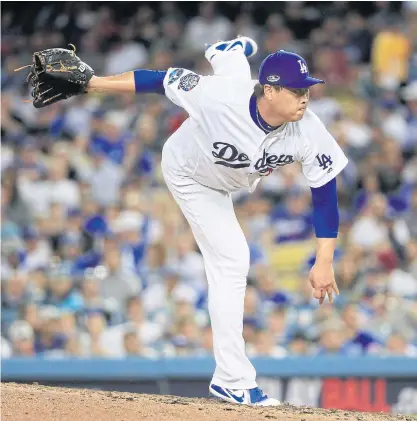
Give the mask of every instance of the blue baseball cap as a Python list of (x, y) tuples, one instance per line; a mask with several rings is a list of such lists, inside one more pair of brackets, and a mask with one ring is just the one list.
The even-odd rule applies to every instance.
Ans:
[(278, 85), (290, 88), (306, 88), (319, 83), (325, 83), (323, 80), (311, 77), (309, 75), (308, 67), (306, 61), (302, 57), (297, 54), (283, 50), (280, 50), (267, 56), (261, 64), (259, 71), (259, 84)]
[(31, 226), (29, 226), (24, 228), (22, 234), (23, 238), (25, 241), (37, 239), (41, 236), (40, 235), (39, 231), (35, 228)]

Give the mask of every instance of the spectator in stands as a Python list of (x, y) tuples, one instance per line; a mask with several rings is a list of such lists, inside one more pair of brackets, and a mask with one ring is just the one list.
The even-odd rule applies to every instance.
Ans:
[(361, 180), (361, 186), (356, 195), (354, 202), (354, 208), (358, 213), (362, 211), (363, 207), (367, 205), (369, 199), (373, 196), (379, 193), (381, 189), (379, 181), (378, 174), (374, 172), (369, 172), (364, 174)]
[(370, 59), (372, 42), (372, 35), (369, 29), (365, 18), (360, 14), (356, 12), (350, 12), (346, 19), (346, 27), (348, 39), (348, 44), (346, 48), (351, 63), (368, 63)]
[(369, 19), (369, 25), (373, 33), (378, 33), (382, 28), (386, 26), (387, 21), (392, 17), (391, 5), (389, 3), (382, 1), (375, 1), (375, 7), (376, 9)]
[(313, 52), (312, 59), (315, 70), (325, 78), (327, 84), (334, 87), (350, 83), (352, 75), (349, 66), (348, 56), (345, 49), (347, 42), (347, 37), (339, 31), (342, 26), (339, 18), (329, 18), (326, 22), (326, 26), (313, 31), (312, 36), (312, 41), (316, 48), (313, 47)]
[(99, 272), (100, 268), (95, 269), (87, 269), (84, 274), (82, 281), (81, 291), (83, 303), (83, 309), (88, 311), (93, 309), (100, 310), (104, 312), (105, 308), (104, 298), (101, 294), (100, 287), (100, 283), (101, 281)]
[(99, 272), (102, 277), (105, 273), (102, 268), (105, 253), (110, 253), (119, 247), (116, 237), (108, 229), (106, 222), (101, 216), (94, 215), (90, 218), (88, 218), (84, 224), (84, 232), (89, 239), (91, 244), (87, 249), (87, 252), (78, 256), (73, 263), (72, 270), (75, 276), (83, 276), (86, 269), (93, 269), (99, 266), (100, 268)]
[(289, 28), (285, 26), (279, 26), (269, 30), (265, 38), (263, 46), (266, 55), (270, 54), (274, 52), (278, 49), (283, 49), (289, 51), (300, 52), (300, 48), (298, 44), (294, 39), (293, 34)]
[(149, 318), (156, 321), (164, 326), (168, 326), (172, 319), (177, 300), (185, 296), (190, 303), (196, 306), (198, 297), (197, 292), (190, 286), (186, 283), (180, 281), (180, 277), (177, 269), (173, 268), (165, 268), (161, 278), (147, 287), (142, 295), (144, 309)]
[(357, 258), (359, 258), (361, 251), (359, 250), (356, 251), (353, 246), (349, 249), (346, 249), (344, 256), (342, 256), (336, 267), (336, 271), (339, 281), (341, 291), (347, 291), (352, 290), (355, 286), (359, 278), (359, 268), (357, 262)]
[(183, 26), (181, 17), (177, 15), (177, 12), (171, 12), (161, 19), (161, 33), (159, 37), (153, 42), (152, 47), (152, 51), (156, 51), (160, 50), (164, 48), (182, 55), (182, 36)]
[[(61, 234), (61, 238), (64, 242), (67, 239), (73, 246), (76, 241), (80, 246), (82, 251), (84, 251), (87, 245), (87, 236), (83, 229), (83, 214), (80, 208), (72, 208), (67, 211), (66, 219), (65, 224), (65, 232)], [(70, 259), (75, 257), (70, 254)]]
[(330, 126), (341, 118), (342, 112), (341, 106), (337, 100), (326, 94), (326, 90), (327, 88), (325, 84), (317, 84), (311, 89), (309, 102), (307, 107), (314, 112), (320, 119), (326, 127), (330, 127)]
[(360, 313), (356, 303), (349, 303), (344, 307), (341, 317), (344, 324), (343, 330), (345, 342), (345, 348), (350, 350), (359, 354), (365, 354), (369, 352), (376, 352), (380, 347), (380, 342), (371, 334), (366, 331), (365, 320), (364, 315)]
[(165, 272), (166, 264), (166, 249), (162, 243), (156, 243), (152, 244), (148, 247), (145, 260), (140, 267), (139, 272), (140, 275), (145, 287), (150, 287), (155, 284), (159, 284), (163, 281), (163, 277)]
[(148, 54), (146, 49), (142, 44), (138, 43), (131, 39), (129, 39), (123, 42), (123, 38), (118, 35), (113, 35), (108, 41), (110, 46), (110, 50), (107, 56), (105, 67), (105, 73), (111, 75), (118, 74), (137, 68), (142, 68), (148, 60)]
[(288, 354), (291, 355), (298, 356), (309, 355), (311, 351), (308, 338), (301, 332), (298, 332), (294, 334), (294, 335), (288, 346)]
[(215, 2), (201, 2), (199, 6), (199, 15), (189, 20), (186, 26), (184, 37), (185, 45), (192, 51), (190, 52), (201, 53), (204, 49), (204, 44), (200, 41), (204, 39), (206, 43), (213, 43), (219, 40), (224, 40), (229, 38), (231, 25), (228, 19), (217, 12), (217, 6)]
[(382, 146), (381, 151), (380, 150), (382, 164), (379, 169), (379, 175), (381, 186), (381, 190), (385, 193), (390, 194), (397, 190), (401, 185), (401, 171), (404, 166), (404, 158), (403, 158), (400, 145), (391, 139), (386, 139)]
[(346, 106), (344, 116), (342, 123), (346, 145), (346, 149), (351, 157), (360, 161), (364, 153), (368, 151), (371, 145), (373, 133), (371, 127), (369, 126), (370, 108), (369, 103), (362, 99), (356, 99)]
[(410, 54), (410, 42), (404, 33), (399, 20), (393, 17), (389, 17), (386, 21), (383, 29), (375, 37), (372, 48), (372, 68), (375, 85), (382, 87), (393, 80), (399, 84), (407, 80), (408, 70), (408, 62)]
[(134, 329), (136, 330), (140, 343), (146, 346), (151, 346), (161, 339), (164, 333), (162, 325), (148, 320), (146, 317), (141, 299), (137, 296), (128, 298), (124, 307), (126, 311), (124, 323), (115, 325), (109, 329), (108, 338), (113, 342), (112, 353), (116, 355), (121, 355), (123, 352), (123, 336), (126, 331)]
[(65, 310), (61, 312), (61, 327), (62, 331), (68, 339), (72, 338), (73, 337), (77, 338), (78, 334), (78, 329), (76, 313), (77, 315), (77, 312), (76, 312)]
[(202, 336), (200, 342), (200, 347), (201, 347), (198, 351), (198, 355), (209, 356), (213, 356), (213, 344), (212, 331), (211, 326), (205, 326), (203, 330)]
[(257, 333), (262, 327), (258, 321), (251, 319), (244, 319), (243, 330), (243, 337), (245, 341), (247, 347), (254, 344), (256, 340), (256, 337)]
[(2, 292), (1, 296), (2, 304), (2, 329), (7, 330), (9, 326), (13, 321), (18, 319), (19, 311), (20, 307), (30, 300), (30, 293), (28, 287), (28, 282), (27, 275), (22, 272), (14, 272), (8, 280), (2, 282)]
[(35, 335), (38, 334), (41, 324), (41, 322), (39, 314), (39, 309), (37, 305), (33, 303), (28, 303), (21, 307), (19, 319), (20, 319), (29, 323), (33, 329)]
[[(312, 293), (312, 286), (304, 281), (308, 278), (308, 271), (301, 273), (299, 279), (300, 285), (294, 298), (294, 305), (291, 309), (290, 313), (290, 317), (288, 317), (289, 327), (291, 327), (289, 338), (290, 341), (295, 336), (299, 335), (301, 340), (303, 336), (307, 341), (307, 337), (311, 341), (317, 337), (320, 323), (324, 320), (335, 316), (336, 315), (328, 310), (332, 307), (322, 306), (319, 310), (314, 304)], [(343, 290), (340, 296), (340, 300), (343, 300)], [(296, 345), (301, 345), (296, 342)]]
[(20, 268), (26, 271), (35, 270), (39, 268), (48, 266), (51, 258), (51, 252), (49, 244), (36, 228), (32, 227), (25, 228), (22, 236), (26, 246), (20, 251)]
[(61, 325), (62, 331), (66, 338), (65, 351), (65, 356), (72, 357), (82, 357), (82, 351), (80, 339), (80, 333), (77, 320), (76, 313), (69, 311), (63, 311), (61, 319)]
[(7, 238), (7, 240), (2, 238), (1, 251), (1, 276), (2, 280), (8, 280), (17, 269), (18, 271), (20, 264), (20, 254), (19, 252), (22, 247), (22, 242), (19, 237), (11, 240)]
[(277, 206), (271, 213), (271, 221), (275, 234), (275, 242), (278, 244), (288, 242), (305, 240), (311, 237), (312, 233), (312, 215), (310, 205), (310, 199), (307, 193), (298, 188), (294, 188), (293, 190), (288, 192), (287, 198), (284, 206)]
[(86, 357), (107, 357), (117, 355), (117, 347), (121, 345), (113, 342), (109, 329), (107, 329), (107, 323), (103, 313), (97, 310), (92, 310), (87, 312), (86, 313), (84, 319), (84, 326), (85, 330), (80, 334), (80, 344), (82, 355)]
[(66, 358), (80, 358), (85, 357), (83, 354), (81, 344), (78, 337), (78, 336), (73, 335), (75, 336), (70, 336), (67, 340), (65, 348), (65, 354), (64, 354)]
[(202, 291), (206, 289), (207, 285), (204, 263), (201, 253), (197, 251), (197, 247), (194, 238), (190, 231), (178, 237), (177, 256), (173, 264), (177, 267), (178, 273), (182, 281), (197, 291)]
[(388, 268), (389, 274), (387, 281), (388, 287), (388, 291), (392, 294), (402, 297), (406, 297), (411, 298), (417, 296), (417, 279), (408, 269), (408, 267), (394, 267), (396, 268), (390, 267)]
[(259, 330), (256, 335), (255, 343), (248, 346), (248, 357), (263, 357), (282, 358), (287, 355), (286, 349), (276, 344), (273, 336), (269, 334), (269, 332), (263, 330)]
[(46, 299), (46, 303), (55, 307), (60, 310), (77, 311), (81, 309), (83, 305), (83, 301), (79, 292), (75, 289), (69, 268), (64, 266), (59, 266), (51, 270), (48, 277), (48, 287), (49, 293)]
[(30, 272), (28, 272), (29, 286), (31, 301), (37, 305), (44, 303), (47, 297), (48, 280), (46, 268), (40, 268)]
[(345, 353), (343, 348), (344, 344), (343, 325), (337, 320), (330, 320), (323, 324), (320, 330), (320, 334), (318, 342), (318, 346), (316, 352), (317, 355), (332, 355), (341, 353)]
[(288, 26), (294, 34), (297, 39), (301, 39), (303, 40), (308, 39), (311, 29), (318, 25), (318, 23), (321, 17), (319, 11), (314, 8), (306, 8), (303, 4), (299, 3), (286, 3), (284, 11), (285, 17), (285, 21)]
[(1, 359), (3, 360), (11, 358), (13, 353), (12, 347), (10, 343), (5, 337), (1, 336), (0, 340), (1, 350)]
[[(192, 319), (196, 318), (196, 311), (195, 307), (190, 299), (187, 295), (182, 294), (178, 294), (175, 298), (174, 303), (170, 317), (174, 324), (181, 320), (188, 319), (192, 318)], [(203, 324), (202, 322), (201, 325), (207, 324), (208, 320), (203, 320)]]
[(417, 347), (414, 346), (408, 343), (406, 338), (402, 335), (397, 333), (393, 333), (386, 342), (386, 348), (382, 352), (382, 354), (389, 355), (393, 355), (397, 356), (401, 355), (409, 357), (417, 358)]
[[(115, 235), (121, 252), (121, 263), (125, 271), (134, 273), (136, 277), (139, 277), (140, 268), (143, 263), (148, 245), (149, 239), (150, 219), (148, 215), (144, 215), (133, 206), (126, 203), (126, 210), (120, 212), (118, 216), (113, 222), (111, 228)], [(136, 201), (140, 201), (140, 197), (132, 197), (132, 204)], [(126, 195), (126, 202), (130, 201)], [(143, 282), (140, 278), (139, 283)]]
[(185, 317), (187, 318), (182, 318), (177, 321), (176, 325), (174, 325), (170, 341), (172, 344), (172, 350), (167, 352), (172, 352), (176, 356), (190, 356), (197, 353), (199, 348), (199, 333), (197, 325), (195, 319), (192, 317)]
[(278, 290), (272, 270), (270, 267), (260, 267), (255, 271), (256, 282), (256, 286), (259, 291), (259, 296), (263, 310), (267, 311), (275, 306), (284, 305), (288, 305), (290, 302), (290, 298), (288, 294), (282, 291)]
[(239, 34), (244, 34), (249, 37), (253, 39), (259, 39), (260, 33), (259, 27), (254, 21), (253, 17), (249, 11), (243, 11), (238, 15), (234, 21), (234, 33)]
[(415, 80), (403, 89), (402, 94), (402, 98), (406, 101), (407, 107), (406, 118), (407, 128), (407, 132), (406, 141), (403, 148), (409, 156), (415, 155), (415, 151), (417, 144), (417, 80)]
[(377, 295), (386, 291), (386, 285), (387, 275), (379, 263), (375, 262), (375, 263), (366, 265), (362, 270), (358, 272), (358, 280), (356, 284), (353, 289), (353, 296), (360, 296), (363, 300), (361, 305), (366, 307), (372, 303), (373, 298)]
[(41, 322), (39, 334), (35, 342), (35, 349), (37, 354), (47, 357), (61, 356), (65, 355), (65, 347), (67, 339), (62, 330), (61, 323), (61, 314), (57, 307), (50, 305), (41, 307), (40, 312), (40, 318)]
[(1, 211), (2, 227), (6, 227), (11, 224), (17, 224), (19, 227), (19, 234), (21, 233), (21, 229), (31, 223), (31, 214), (27, 203), (23, 200), (21, 191), (19, 191), (18, 184), (14, 175), (12, 176), (8, 175), (6, 171), (2, 171), (1, 200), (2, 206)]
[(158, 355), (156, 351), (148, 347), (144, 347), (140, 342), (137, 332), (134, 328), (133, 330), (127, 330), (124, 334), (123, 340), (125, 353), (125, 357), (139, 357), (156, 358)]
[(113, 112), (107, 113), (99, 131), (92, 134), (91, 138), (89, 139), (88, 146), (90, 151), (100, 150), (105, 154), (106, 158), (115, 164), (120, 166), (123, 164), (126, 157), (126, 150), (131, 139), (129, 133), (126, 131), (129, 121), (125, 113), (115, 111)]
[(51, 203), (49, 206), (48, 214), (37, 217), (35, 221), (35, 226), (39, 231), (40, 235), (44, 236), (49, 245), (51, 249), (51, 253), (55, 255), (57, 251), (58, 247), (58, 240), (65, 228), (65, 222), (66, 212), (65, 208), (62, 204), (56, 203)]
[(268, 334), (273, 338), (275, 343), (281, 345), (285, 346), (287, 344), (291, 337), (290, 327), (288, 313), (288, 309), (282, 306), (283, 307), (278, 307), (270, 313), (267, 317), (267, 330)]
[(244, 304), (244, 322), (251, 322), (255, 324), (255, 325), (259, 325), (262, 321), (262, 312), (261, 303), (258, 290), (253, 286), (248, 285), (246, 291), (245, 299)]
[(379, 114), (377, 118), (383, 133), (386, 137), (394, 139), (400, 146), (403, 149), (407, 148), (406, 142), (407, 140), (407, 122), (403, 110), (399, 106), (395, 91), (392, 91), (392, 98), (383, 98), (379, 104), (377, 110)]
[(75, 265), (77, 258), (81, 255), (83, 250), (82, 243), (82, 238), (70, 233), (66, 232), (60, 235), (57, 241), (57, 254), (63, 266), (67, 267), (69, 272), (71, 276), (76, 276), (78, 275), (76, 266)]
[[(357, 245), (366, 250), (374, 250), (379, 247), (389, 244), (388, 230), (386, 222), (387, 208), (387, 202), (386, 197), (380, 194), (377, 194), (372, 197), (363, 214), (353, 225), (350, 235), (351, 244)], [(366, 232), (367, 236), (363, 236), (364, 232)]]
[(414, 238), (414, 239), (409, 242), (406, 250), (410, 273), (414, 276), (415, 279), (417, 279), (417, 239)]
[(80, 201), (79, 188), (76, 182), (67, 178), (68, 168), (68, 162), (63, 158), (54, 158), (49, 167), (49, 179), (46, 183), (46, 190), (48, 191), (49, 199), (49, 204), (56, 203), (64, 205), (65, 210), (78, 207)]
[(16, 321), (10, 326), (8, 335), (11, 341), (12, 355), (16, 357), (31, 357), (35, 356), (34, 335), (33, 329), (28, 322), (24, 321)]
[(411, 237), (415, 239), (417, 238), (417, 188), (414, 188), (414, 189), (410, 198), (410, 204), (405, 216), (404, 219), (405, 222), (409, 231)]
[(103, 276), (100, 284), (101, 294), (107, 305), (105, 306), (114, 307), (114, 311), (122, 312), (127, 299), (133, 295), (138, 294), (141, 289), (141, 285), (139, 277), (125, 267), (122, 262), (121, 257), (121, 253), (119, 249), (116, 249), (109, 252), (105, 252), (103, 264)]
[(99, 205), (104, 206), (109, 205), (118, 201), (120, 188), (123, 180), (123, 173), (119, 167), (108, 159), (104, 150), (100, 147), (95, 147), (91, 153), (92, 155), (92, 165), (84, 168), (78, 165), (77, 170), (81, 179), (87, 182), (91, 187), (92, 197)]

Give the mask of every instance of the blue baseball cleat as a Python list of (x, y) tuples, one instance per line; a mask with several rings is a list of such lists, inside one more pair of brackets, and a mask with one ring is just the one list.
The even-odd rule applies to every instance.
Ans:
[(238, 38), (232, 40), (226, 41), (219, 41), (213, 44), (206, 45), (205, 57), (210, 61), (218, 52), (223, 51), (231, 51), (239, 49), (242, 49), (246, 57), (249, 58), (255, 55), (258, 49), (257, 45), (255, 41), (248, 37), (242, 36), (238, 36)]
[(211, 383), (209, 387), (210, 394), (227, 402), (237, 404), (243, 405), (258, 406), (278, 406), (282, 404), (279, 401), (273, 398), (268, 398), (268, 396), (264, 394), (260, 388), (258, 387), (251, 389), (228, 389)]

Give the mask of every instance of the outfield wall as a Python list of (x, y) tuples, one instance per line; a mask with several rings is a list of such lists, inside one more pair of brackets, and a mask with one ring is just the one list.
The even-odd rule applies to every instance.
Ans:
[[(298, 405), (352, 410), (409, 414), (417, 414), (417, 358), (387, 357), (349, 357), (333, 356), (312, 358), (302, 357), (277, 359), (267, 358), (258, 358), (252, 360), (258, 374), (258, 383), (267, 393), (283, 401)], [(158, 359), (130, 358), (121, 360), (101, 359), (11, 359), (2, 361), (2, 381), (29, 382), (37, 382), (41, 384), (143, 393), (164, 394), (193, 397), (208, 397), (208, 385), (215, 366), (213, 358), (170, 358)]]

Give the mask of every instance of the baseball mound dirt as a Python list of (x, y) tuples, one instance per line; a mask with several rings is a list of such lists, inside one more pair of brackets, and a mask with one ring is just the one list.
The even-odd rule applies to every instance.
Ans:
[(275, 420), (296, 421), (336, 420), (340, 421), (413, 420), (407, 416), (372, 413), (363, 413), (290, 406), (286, 404), (275, 408), (262, 408), (244, 407), (223, 403), (210, 399), (198, 399), (180, 398), (173, 396), (145, 395), (136, 394), (50, 387), (10, 383), (3, 383), (1, 387), (2, 407), (1, 419), (5, 421), (145, 421), (171, 421), (175, 420), (186, 421), (207, 421), (270, 421)]

